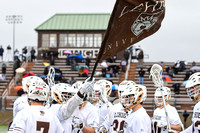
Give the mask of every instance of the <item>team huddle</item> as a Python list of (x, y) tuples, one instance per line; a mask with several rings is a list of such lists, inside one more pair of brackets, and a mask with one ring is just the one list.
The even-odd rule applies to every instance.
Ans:
[[(102, 79), (95, 82), (94, 77), (92, 80), (88, 77), (84, 82), (78, 81), (72, 85), (64, 83), (59, 83), (49, 87), (44, 80), (36, 76), (30, 76), (22, 79), (22, 83), (23, 89), (26, 94), (16, 99), (13, 110), (13, 121), (8, 132), (21, 133), (96, 133), (162, 133), (178, 132), (189, 133), (199, 133), (200, 129), (200, 117), (199, 119), (200, 109), (199, 101), (200, 95), (200, 73), (195, 73), (189, 77), (186, 87), (187, 93), (194, 102), (198, 102), (195, 106), (193, 112), (193, 116), (192, 118), (193, 124), (185, 130), (175, 107), (172, 106), (168, 103), (172, 94), (169, 87), (156, 88), (154, 95), (154, 99), (156, 106), (152, 118), (149, 117), (143, 105), (147, 96), (147, 88), (143, 85), (141, 85), (129, 80), (125, 80), (120, 83), (118, 90), (119, 102), (113, 105), (108, 99), (112, 89), (112, 82), (105, 79)], [(165, 115), (167, 111), (168, 115)]]

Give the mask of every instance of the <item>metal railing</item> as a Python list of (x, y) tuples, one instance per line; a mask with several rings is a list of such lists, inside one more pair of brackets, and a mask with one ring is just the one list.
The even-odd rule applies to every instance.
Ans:
[(18, 96), (7, 96), (3, 97), (0, 97), (0, 110), (12, 110), (13, 109), (13, 105), (14, 101)]

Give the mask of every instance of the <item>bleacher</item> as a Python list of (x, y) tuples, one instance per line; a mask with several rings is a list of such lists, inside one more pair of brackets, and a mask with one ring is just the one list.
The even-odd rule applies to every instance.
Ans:
[[(67, 80), (71, 78), (72, 77), (73, 77), (78, 81), (82, 81), (86, 79), (86, 77), (79, 77), (79, 75), (78, 71), (73, 71), (72, 72), (71, 67), (70, 65), (66, 65), (66, 61), (64, 60), (55, 60), (55, 64), (50, 66), (52, 66), (58, 68), (62, 71), (63, 77), (63, 79), (67, 79)], [(38, 62), (36, 62), (31, 71), (37, 75), (43, 75), (43, 74), (45, 67), (42, 60), (38, 60)], [(94, 67), (95, 63), (95, 59), (92, 59), (90, 65), (89, 76), (90, 76)], [(109, 79), (113, 81), (113, 82), (117, 84), (119, 79), (118, 77), (110, 77)], [(101, 72), (101, 67), (99, 62), (98, 64), (95, 72)], [(110, 65), (120, 65), (120, 60), (117, 60), (116, 63), (110, 63)], [(98, 80), (103, 78), (104, 77), (94, 75), (95, 79)], [(77, 66), (79, 65), (83, 65), (86, 63), (78, 63)]]

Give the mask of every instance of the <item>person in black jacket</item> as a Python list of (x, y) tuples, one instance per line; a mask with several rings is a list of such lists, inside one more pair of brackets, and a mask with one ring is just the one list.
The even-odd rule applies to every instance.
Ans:
[(3, 56), (4, 50), (1, 44), (0, 49), (0, 56), (2, 62), (3, 60)]
[(88, 67), (89, 69), (90, 63), (91, 61), (89, 57), (88, 56), (85, 60), (85, 65), (89, 66)]
[(6, 64), (4, 62), (2, 65), (2, 70), (3, 78), (5, 81), (6, 77)]
[(33, 46), (30, 52), (31, 54), (31, 61), (32, 63), (35, 59), (35, 55), (36, 51), (35, 50)]
[(13, 76), (17, 75), (16, 74), (15, 70), (20, 67), (21, 62), (17, 56), (16, 58), (13, 65)]
[(22, 50), (22, 60), (25, 61), (26, 61), (27, 48), (26, 45)]
[(143, 84), (144, 82), (144, 78), (145, 70), (144, 72), (143, 68), (140, 68), (139, 72), (138, 70), (139, 78), (139, 84)]

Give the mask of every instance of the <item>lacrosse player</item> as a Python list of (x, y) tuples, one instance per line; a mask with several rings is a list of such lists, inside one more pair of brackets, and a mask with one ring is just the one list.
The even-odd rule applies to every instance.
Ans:
[(142, 104), (145, 100), (147, 96), (147, 91), (145, 86), (136, 84), (127, 87), (122, 94), (122, 102), (125, 106), (126, 111), (131, 110), (131, 112), (127, 117), (124, 124), (124, 133), (151, 133), (151, 121), (149, 116), (146, 111), (143, 107)]
[[(98, 130), (101, 133), (109, 132), (112, 133), (117, 133), (125, 131), (123, 129), (124, 123), (128, 115), (131, 111), (125, 111), (124, 105), (120, 102), (116, 104), (111, 107), (110, 112), (110, 116), (108, 113), (105, 120), (100, 126)], [(135, 84), (135, 82), (129, 80), (126, 80), (122, 81), (119, 85), (118, 91), (118, 95), (121, 102), (121, 95), (128, 86), (131, 86)]]
[(42, 79), (36, 76), (29, 76), (22, 79), (22, 86), (24, 93), (25, 94), (23, 94), (15, 100), (13, 108), (13, 119), (14, 119), (18, 112), (29, 106), (28, 101), (27, 95), (28, 91), (29, 84), (33, 81), (33, 82), (37, 80), (41, 80), (42, 82)]
[(200, 101), (199, 103), (200, 97), (200, 72), (195, 72), (197, 73), (192, 74), (189, 78), (186, 85), (186, 91), (188, 96), (195, 102), (196, 102), (196, 104), (193, 109), (192, 123), (193, 124), (186, 129), (187, 130), (180, 132), (183, 133), (199, 133), (200, 131), (200, 116), (199, 118), (200, 114)]
[[(159, 88), (157, 88), (154, 95), (154, 100), (156, 105), (156, 109), (154, 110), (152, 122), (153, 133), (167, 133), (168, 131), (166, 117), (164, 106), (162, 98), (161, 89)], [(170, 88), (166, 87), (163, 87), (163, 94), (166, 105), (166, 110), (168, 114), (169, 120), (169, 122), (171, 130), (179, 131), (181, 131), (183, 125), (181, 121), (177, 111), (175, 107), (172, 106), (168, 103), (171, 97), (171, 92)], [(171, 132), (173, 131), (169, 131)]]
[[(66, 122), (65, 120), (65, 129), (67, 129), (66, 133), (93, 133), (95, 132), (95, 128), (98, 126), (99, 120), (98, 113), (96, 109), (90, 102), (84, 101), (75, 108), (75, 110), (69, 119), (68, 118)], [(84, 84), (82, 81), (82, 83), (78, 81), (72, 85), (73, 91), (78, 92), (76, 91), (81, 90), (81, 88), (84, 88)], [(84, 95), (90, 93), (92, 92), (90, 91), (89, 90), (86, 94), (86, 90)], [(71, 100), (73, 98), (72, 96)], [(93, 82), (94, 84), (94, 79)], [(85, 97), (84, 100), (86, 99)]]
[(108, 114), (110, 109), (113, 105), (108, 101), (108, 98), (111, 92), (112, 88), (112, 82), (109, 81), (104, 79), (102, 79), (98, 81), (94, 84), (94, 90), (92, 94), (92, 98), (94, 102), (92, 103), (96, 103), (95, 107), (97, 108), (99, 116), (99, 124), (101, 125), (105, 120), (106, 115)]
[(10, 133), (11, 132), (20, 133), (18, 132), (27, 133), (45, 132), (56, 133), (63, 133), (64, 131), (58, 119), (50, 109), (45, 108), (45, 103), (47, 102), (49, 95), (49, 88), (47, 84), (44, 81), (38, 80), (35, 81), (30, 83), (29, 88), (28, 95), (27, 95), (29, 103), (30, 106), (22, 110), (18, 113), (17, 114), (13, 121), (13, 122), (8, 132)]

